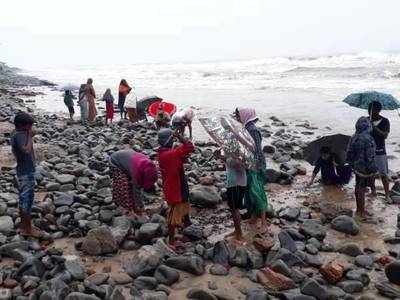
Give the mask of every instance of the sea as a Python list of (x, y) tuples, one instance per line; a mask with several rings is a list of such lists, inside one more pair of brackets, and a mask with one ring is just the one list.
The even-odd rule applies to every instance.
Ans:
[[(331, 133), (353, 134), (354, 124), (358, 117), (366, 115), (366, 111), (351, 107), (341, 101), (350, 93), (373, 90), (392, 94), (400, 99), (400, 53), (387, 53), (366, 52), (362, 53), (333, 55), (316, 57), (268, 57), (260, 59), (193, 63), (104, 65), (88, 66), (83, 65), (23, 70), (22, 73), (48, 80), (60, 85), (56, 88), (38, 88), (45, 94), (35, 97), (36, 106), (49, 112), (66, 112), (62, 96), (62, 87), (68, 85), (78, 86), (89, 78), (93, 78), (95, 89), (99, 97), (109, 87), (116, 97), (119, 82), (123, 77), (133, 87), (138, 99), (150, 95), (156, 95), (167, 101), (175, 103), (180, 108), (193, 107), (198, 117), (218, 115), (231, 113), (235, 107), (251, 107), (255, 108), (262, 122), (274, 116), (290, 123), (307, 121), (320, 129), (320, 134)], [(390, 119), (392, 128), (388, 143), (394, 157), (400, 141), (400, 118), (397, 111), (384, 111), (383, 115)], [(100, 108), (105, 105), (99, 101)]]

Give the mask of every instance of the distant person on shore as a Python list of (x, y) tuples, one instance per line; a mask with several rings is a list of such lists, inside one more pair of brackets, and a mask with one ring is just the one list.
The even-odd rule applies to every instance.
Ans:
[(220, 150), (215, 153), (217, 158), (219, 158), (225, 162), (226, 168), (226, 181), (227, 185), (226, 198), (229, 209), (230, 208), (233, 220), (234, 226), (234, 230), (233, 235), (236, 241), (243, 241), (243, 235), (241, 227), (241, 222), (240, 209), (244, 208), (244, 197), (246, 190), (247, 183), (246, 172), (246, 168), (244, 163), (239, 154), (229, 156), (225, 153)]
[[(389, 176), (388, 159), (387, 159), (385, 142), (390, 132), (390, 123), (388, 119), (380, 115), (382, 109), (382, 105), (379, 101), (374, 101), (370, 103), (368, 110), (369, 114), (372, 124), (372, 136), (374, 139), (376, 146), (376, 156), (375, 154), (376, 165), (378, 169), (379, 175), (381, 178), (385, 193), (386, 200), (390, 202)], [(376, 195), (375, 181), (374, 179), (371, 187), (373, 195)]]
[(78, 104), (80, 107), (81, 121), (82, 125), (86, 125), (88, 118), (88, 103), (86, 95), (86, 84), (81, 84), (79, 91), (78, 102)]
[(319, 172), (321, 172), (321, 181), (323, 185), (341, 185), (349, 183), (351, 176), (352, 172), (351, 167), (340, 162), (336, 156), (329, 147), (321, 147), (320, 152), (320, 158), (316, 161), (314, 170), (308, 186), (311, 186)]
[[(176, 246), (175, 239), (175, 233), (176, 227), (182, 226), (182, 225), (186, 227), (191, 225), (190, 219), (189, 188), (183, 165), (194, 151), (194, 145), (185, 137), (177, 134), (169, 128), (162, 128), (158, 134), (158, 141), (160, 145), (158, 152), (159, 166), (161, 170), (163, 185), (163, 190), (165, 199), (169, 206), (169, 210), (167, 219), (169, 235), (169, 244), (174, 247)], [(174, 138), (177, 138), (181, 145), (173, 149)]]
[(73, 100), (77, 98), (72, 94), (73, 93), (69, 90), (65, 90), (64, 97), (64, 102), (68, 109), (71, 121), (72, 119), (73, 121), (73, 117), (75, 113), (74, 106), (74, 104)]
[(373, 180), (376, 175), (378, 170), (376, 166), (375, 156), (376, 148), (374, 140), (371, 135), (372, 131), (372, 127), (370, 119), (366, 117), (360, 117), (356, 123), (356, 132), (351, 138), (347, 152), (347, 161), (352, 167), (356, 175), (355, 194), (356, 202), (357, 206), (356, 215), (361, 221), (367, 217), (367, 213), (365, 209), (365, 195), (367, 187), (371, 186)]
[(112, 193), (113, 201), (119, 206), (123, 208), (125, 214), (130, 215), (141, 215), (144, 209), (143, 198), (144, 198), (143, 191), (150, 191), (154, 189), (155, 182), (157, 181), (157, 169), (154, 163), (145, 155), (129, 149), (114, 152), (110, 157), (110, 169), (112, 180)]
[[(250, 223), (258, 228), (262, 234), (268, 230), (266, 219), (266, 212), (271, 208), (268, 202), (267, 196), (265, 192), (264, 187), (266, 180), (266, 162), (262, 148), (262, 136), (260, 131), (255, 124), (258, 120), (254, 109), (248, 108), (237, 108), (234, 114), (237, 120), (243, 125), (254, 141), (254, 148), (250, 149), (254, 155), (253, 164), (247, 171), (247, 186), (245, 196), (245, 202), (248, 212), (251, 216)], [(258, 219), (261, 219), (261, 227), (258, 227)]]
[(128, 118), (131, 122), (136, 122), (137, 120), (136, 108), (137, 104), (137, 98), (136, 94), (132, 91), (127, 95), (125, 102), (125, 107)]
[(125, 111), (125, 104), (126, 96), (131, 92), (132, 88), (130, 87), (125, 79), (122, 79), (119, 86), (118, 101), (118, 106), (120, 113), (121, 119), (126, 118), (127, 113)]
[(172, 118), (172, 127), (173, 129), (177, 129), (181, 134), (185, 134), (186, 125), (189, 129), (189, 138), (192, 139), (192, 122), (194, 117), (194, 113), (192, 109), (190, 108), (186, 108), (188, 109), (181, 110), (174, 114)]
[(11, 143), (12, 151), (17, 162), (16, 170), (17, 174), (19, 194), (19, 209), (21, 221), (20, 226), (20, 235), (25, 236), (39, 237), (43, 234), (40, 230), (32, 225), (31, 213), (34, 200), (35, 178), (35, 157), (33, 145), (33, 133), (32, 128), (34, 121), (32, 117), (28, 114), (20, 111), (15, 117), (14, 122), (16, 131), (11, 138)]
[(109, 119), (111, 124), (113, 122), (114, 112), (114, 98), (111, 92), (111, 89), (108, 88), (105, 92), (102, 99), (105, 102), (106, 106), (106, 114), (105, 123), (108, 124), (108, 121)]
[(87, 99), (88, 105), (88, 118), (89, 122), (94, 122), (96, 118), (97, 112), (95, 101), (96, 96), (95, 91), (93, 87), (93, 81), (90, 77), (87, 81), (85, 94)]

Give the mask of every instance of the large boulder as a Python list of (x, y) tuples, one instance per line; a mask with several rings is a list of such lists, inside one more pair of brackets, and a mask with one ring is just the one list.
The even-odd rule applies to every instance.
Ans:
[(95, 228), (90, 230), (87, 235), (83, 240), (82, 244), (82, 248), (81, 248), (83, 252), (89, 255), (101, 255), (113, 253), (118, 250), (118, 245), (109, 227), (107, 226), (100, 226), (102, 227)]
[(140, 276), (144, 276), (153, 274), (153, 273), (157, 268), (160, 264), (161, 257), (158, 251), (154, 247), (150, 246), (144, 246), (137, 251), (133, 257), (128, 259), (124, 261), (123, 266), (125, 270), (131, 277), (136, 278)]
[(214, 187), (206, 186), (195, 186), (192, 190), (190, 194), (191, 203), (194, 205), (201, 207), (207, 208), (214, 207), (219, 204), (222, 200), (221, 196), (219, 195), (217, 191)]
[(331, 225), (333, 229), (337, 230), (337, 231), (352, 235), (356, 235), (359, 233), (360, 229), (358, 225), (354, 219), (353, 218), (346, 215), (341, 215), (332, 220), (332, 221)]
[(205, 265), (204, 260), (200, 257), (196, 255), (187, 255), (183, 256), (173, 257), (166, 260), (166, 265), (179, 270), (185, 271), (192, 274), (197, 275), (201, 275), (205, 273)]

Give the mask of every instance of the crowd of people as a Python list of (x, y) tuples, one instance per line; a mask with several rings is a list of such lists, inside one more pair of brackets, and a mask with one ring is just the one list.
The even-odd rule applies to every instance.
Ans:
[[(155, 117), (158, 133), (158, 154), (156, 163), (144, 154), (128, 149), (117, 151), (110, 155), (110, 173), (112, 180), (112, 200), (128, 215), (140, 215), (144, 212), (145, 192), (153, 192), (161, 173), (163, 196), (169, 207), (167, 219), (170, 246), (175, 247), (180, 244), (175, 237), (176, 228), (188, 227), (191, 223), (190, 215), (189, 186), (185, 173), (184, 165), (196, 149), (192, 141), (192, 121), (195, 113), (190, 109), (183, 110), (172, 116), (165, 116), (160, 108), (161, 118)], [(368, 186), (375, 193), (375, 178), (381, 177), (386, 196), (389, 197), (388, 164), (386, 154), (385, 142), (390, 130), (389, 120), (380, 115), (381, 107), (380, 102), (372, 102), (369, 108), (369, 116), (360, 118), (356, 123), (356, 131), (349, 143), (347, 151), (347, 162), (339, 162), (336, 156), (329, 147), (322, 147), (320, 151), (321, 155), (317, 162), (309, 184), (312, 185), (317, 175), (321, 171), (321, 183), (327, 185), (342, 185), (349, 182), (354, 171), (355, 175), (356, 216), (362, 221), (368, 214), (365, 208), (365, 196)], [(246, 208), (250, 226), (256, 231), (263, 234), (268, 232), (267, 214), (272, 208), (264, 188), (266, 181), (266, 162), (262, 147), (262, 134), (256, 124), (258, 120), (255, 110), (250, 108), (237, 108), (232, 116), (241, 123), (253, 141), (244, 145), (252, 154), (251, 160), (244, 160), (238, 155), (229, 154), (223, 149), (215, 152), (216, 157), (224, 161), (226, 168), (226, 192), (224, 196), (231, 211), (234, 225), (233, 239), (239, 242), (243, 240), (243, 235), (240, 210)], [(19, 113), (15, 118), (16, 131), (11, 140), (12, 149), (17, 161), (17, 174), (20, 193), (21, 235), (40, 236), (40, 230), (32, 226), (30, 214), (34, 197), (34, 185), (35, 161), (32, 134), (33, 117), (26, 113)], [(88, 79), (87, 83), (81, 85), (78, 98), (82, 123), (93, 122), (97, 113), (95, 102), (96, 94), (92, 84), (92, 79)], [(120, 84), (118, 99), (118, 108), (123, 119), (130, 111), (125, 109), (126, 98), (132, 89), (124, 79)], [(106, 104), (106, 122), (112, 122), (114, 113), (114, 98), (109, 88), (102, 98)], [(69, 110), (70, 118), (74, 116), (73, 102), (74, 96), (70, 91), (66, 91), (64, 101)], [(185, 134), (186, 128), (190, 129), (188, 138)]]

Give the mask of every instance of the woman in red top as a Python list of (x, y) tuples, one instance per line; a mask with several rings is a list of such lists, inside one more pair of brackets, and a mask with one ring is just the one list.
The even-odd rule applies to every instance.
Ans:
[(167, 202), (169, 207), (168, 218), (167, 218), (169, 234), (169, 245), (175, 245), (175, 228), (183, 223), (188, 226), (190, 223), (189, 212), (190, 214), (190, 205), (188, 201), (189, 197), (189, 189), (183, 165), (190, 155), (194, 150), (193, 144), (187, 139), (180, 135), (175, 136), (183, 144), (173, 149), (174, 136), (175, 137), (174, 131), (168, 128), (164, 128), (159, 131), (158, 136), (158, 140), (161, 147), (158, 154), (159, 164), (162, 176), (164, 197)]

